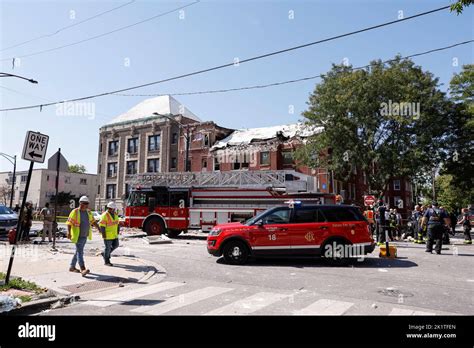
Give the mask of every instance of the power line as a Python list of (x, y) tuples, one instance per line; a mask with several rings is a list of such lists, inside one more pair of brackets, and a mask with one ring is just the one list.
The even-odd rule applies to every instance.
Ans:
[[(138, 96), (143, 97), (148, 97), (170, 95), (178, 96), (183, 95), (190, 95), (209, 94), (230, 92), (237, 91), (256, 89), (260, 89), (294, 83), (306, 81), (311, 80), (322, 77), (324, 74), (310, 76), (297, 79), (283, 81), (261, 85), (256, 85), (233, 88), (203, 91), (186, 92), (172, 93), (150, 94), (122, 94), (118, 93), (112, 95), (121, 96), (134, 97)], [(432, 53), (449, 49), (458, 46), (463, 45), (474, 42), (474, 40), (469, 40), (467, 41), (461, 42), (451, 45), (422, 52), (406, 56), (401, 57), (398, 59), (406, 59), (424, 55)], [(368, 64), (363, 66), (352, 68), (352, 70), (359, 70), (368, 68), (372, 65)], [(381, 62), (384, 64), (386, 64), (397, 60), (397, 58), (388, 60)]]
[[(102, 93), (73, 99), (59, 101), (55, 103), (41, 104), (26, 106), (4, 109), (0, 109), (0, 111), (9, 111), (29, 109), (38, 107), (41, 108), (59, 103), (79, 101), (83, 100), (90, 99), (123, 92), (130, 90), (137, 89), (149, 86), (163, 83), (209, 72), (236, 65), (234, 62), (188, 73), (161, 80), (112, 91)], [(368, 31), (393, 24), (402, 22), (444, 10), (450, 8), (450, 5), (435, 9), (393, 21), (391, 21), (380, 24), (362, 29), (324, 39), (293, 47), (256, 56), (239, 61), (240, 64), (261, 59), (299, 49), (326, 42)]]
[(144, 23), (169, 14), (193, 5), (201, 1), (197, 0), (195, 2), (184, 5), (165, 12), (160, 13), (154, 16), (150, 17), (146, 19), (126, 26), (120, 27), (111, 31), (107, 32), (94, 36), (81, 40), (68, 44), (48, 49), (35, 52), (28, 54), (15, 57), (0, 59), (0, 61), (4, 61), (13, 60), (13, 61), (18, 58), (22, 58), (29, 57), (45, 53), (54, 51), (73, 46), (96, 39), (127, 29)]
[(52, 33), (43, 35), (8, 47), (0, 49), (0, 52), (13, 48), (21, 46), (26, 44), (32, 42), (45, 38), (54, 36), (61, 32), (94, 19), (106, 14), (112, 12), (121, 8), (129, 5), (137, 1), (133, 0), (129, 2), (116, 7), (106, 11), (102, 12), (78, 22), (61, 28)]

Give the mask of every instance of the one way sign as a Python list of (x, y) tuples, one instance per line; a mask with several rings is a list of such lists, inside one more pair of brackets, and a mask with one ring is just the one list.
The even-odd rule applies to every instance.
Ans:
[(28, 131), (25, 141), (22, 157), (25, 160), (33, 161), (34, 162), (43, 163), (45, 159), (49, 138), (49, 136), (42, 134), (38, 132)]

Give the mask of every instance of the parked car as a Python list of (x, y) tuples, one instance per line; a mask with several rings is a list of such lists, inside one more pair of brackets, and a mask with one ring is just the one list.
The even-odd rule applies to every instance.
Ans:
[(16, 227), (18, 222), (18, 215), (12, 210), (4, 205), (0, 205), (0, 234), (7, 234), (9, 230)]
[(293, 257), (304, 256), (316, 257), (321, 256), (333, 264), (342, 264), (354, 257), (358, 258), (373, 251), (375, 246), (367, 221), (358, 208), (346, 205), (303, 205), (296, 204), (287, 206), (280, 206), (269, 209), (243, 223), (239, 222), (216, 225), (210, 232), (207, 239), (207, 248), (209, 253), (217, 257), (222, 256), (228, 264), (244, 264), (251, 257), (273, 256), (282, 255)]

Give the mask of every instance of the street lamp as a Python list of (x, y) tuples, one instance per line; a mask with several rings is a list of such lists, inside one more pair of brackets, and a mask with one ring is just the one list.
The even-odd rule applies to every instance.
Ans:
[(7, 73), (0, 72), (0, 77), (14, 77), (22, 79), (34, 84), (38, 84), (38, 81), (37, 81), (33, 79), (29, 79), (18, 75)]
[(168, 119), (175, 122), (179, 125), (179, 126), (182, 131), (185, 127), (186, 129), (186, 133), (184, 134), (183, 132), (183, 136), (184, 136), (186, 141), (185, 160), (185, 171), (188, 172), (190, 171), (189, 164), (189, 160), (190, 140), (190, 134), (189, 127), (190, 126), (186, 127), (179, 121), (173, 118), (173, 116), (180, 116), (178, 115), (174, 115), (170, 114), (168, 115), (160, 114), (154, 111), (153, 115), (160, 116)]
[(0, 153), (0, 155), (6, 159), (11, 163), (13, 164), (13, 170), (12, 185), (10, 203), (10, 208), (12, 208), (14, 192), (14, 188), (16, 176), (16, 155), (12, 156), (9, 155), (4, 153)]

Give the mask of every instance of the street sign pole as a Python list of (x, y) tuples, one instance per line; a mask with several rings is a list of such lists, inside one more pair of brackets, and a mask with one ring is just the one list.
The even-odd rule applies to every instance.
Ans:
[(20, 214), (18, 219), (14, 243), (12, 247), (12, 250), (7, 271), (5, 280), (5, 284), (9, 283), (10, 276), (13, 262), (17, 246), (18, 239), (22, 232), (22, 221), (24, 217), (24, 208), (26, 203), (27, 195), (29, 188), (34, 162), (30, 162), (30, 166), (29, 168), (27, 180), (21, 206)]
[[(20, 212), (17, 224), (16, 232), (11, 254), (5, 279), (5, 284), (9, 283), (12, 267), (19, 237), (22, 237), (22, 223), (24, 216), (24, 210), (26, 202), (30, 183), (33, 169), (34, 162), (44, 163), (49, 140), (49, 136), (42, 134), (38, 132), (28, 131), (26, 136), (22, 155), (22, 159), (31, 161), (29, 169)], [(16, 164), (16, 157), (15, 162)]]

